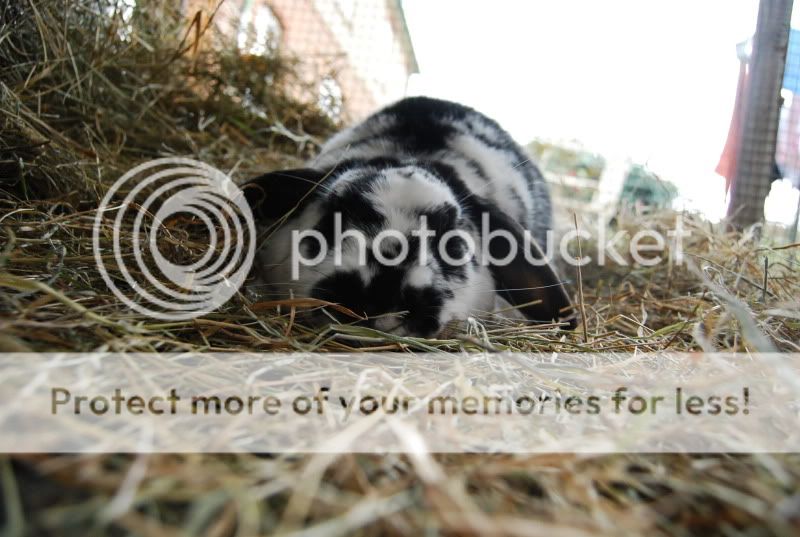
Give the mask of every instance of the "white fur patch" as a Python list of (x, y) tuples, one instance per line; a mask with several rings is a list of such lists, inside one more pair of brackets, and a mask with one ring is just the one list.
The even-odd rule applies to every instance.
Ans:
[(434, 272), (430, 267), (417, 265), (410, 269), (406, 277), (405, 282), (408, 285), (412, 287), (419, 288), (430, 286), (434, 283)]
[(439, 206), (446, 203), (457, 206), (457, 202), (451, 190), (440, 181), (418, 167), (408, 166), (407, 167), (392, 169), (382, 173), (385, 181), (380, 182), (374, 192), (369, 195), (370, 199), (379, 210), (383, 208), (383, 213), (387, 216), (396, 211), (411, 211)]

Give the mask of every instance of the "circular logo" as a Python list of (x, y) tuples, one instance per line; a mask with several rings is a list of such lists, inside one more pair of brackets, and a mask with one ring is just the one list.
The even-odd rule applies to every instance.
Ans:
[[(162, 320), (183, 320), (197, 317), (215, 310), (233, 296), (247, 277), (253, 261), (256, 235), (252, 212), (241, 191), (225, 173), (202, 162), (186, 158), (162, 158), (144, 163), (130, 170), (115, 182), (103, 198), (94, 221), (93, 244), (95, 260), (105, 282), (117, 298), (137, 312)], [(113, 242), (112, 253), (105, 250), (110, 237)]]

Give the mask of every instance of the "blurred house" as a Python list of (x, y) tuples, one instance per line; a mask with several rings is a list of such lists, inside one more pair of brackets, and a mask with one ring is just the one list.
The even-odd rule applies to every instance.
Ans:
[(280, 51), (299, 60), (299, 73), (305, 81), (318, 85), (319, 105), (334, 118), (350, 121), (361, 119), (381, 106), (403, 97), (409, 76), (419, 71), (400, 0), (226, 0), (216, 15), (218, 27), (236, 37), (240, 48), (250, 54), (263, 54), (272, 47), (278, 47)]
[(529, 153), (540, 168), (550, 185), (554, 202), (561, 208), (581, 213), (607, 214), (621, 211), (644, 212), (654, 209), (670, 208), (678, 194), (677, 188), (673, 184), (663, 180), (643, 165), (635, 163), (624, 157), (608, 158), (588, 150), (575, 141), (557, 142), (535, 140), (526, 147)]
[(587, 150), (580, 144), (574, 141), (566, 142), (553, 142), (545, 140), (535, 140), (527, 145), (527, 150), (551, 184), (552, 195), (561, 206), (576, 208), (583, 208), (594, 200), (600, 187), (600, 180), (606, 167), (606, 159), (600, 155)]

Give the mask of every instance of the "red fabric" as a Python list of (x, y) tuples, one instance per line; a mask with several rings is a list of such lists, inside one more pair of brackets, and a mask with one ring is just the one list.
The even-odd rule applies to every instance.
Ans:
[(733, 113), (726, 142), (721, 155), (720, 160), (715, 170), (720, 175), (726, 178), (726, 194), (728, 193), (736, 173), (736, 161), (741, 135), (741, 125), (743, 117), (744, 105), (744, 96), (746, 89), (748, 80), (747, 65), (745, 62), (741, 62)]

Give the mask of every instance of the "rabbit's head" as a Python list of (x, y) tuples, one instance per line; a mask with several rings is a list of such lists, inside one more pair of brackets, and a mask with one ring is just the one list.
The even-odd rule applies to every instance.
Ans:
[[(299, 169), (268, 173), (243, 186), (257, 220), (267, 230), (253, 269), (270, 297), (274, 297), (312, 297), (343, 306), (377, 329), (402, 335), (435, 336), (449, 321), (492, 312), (497, 293), (514, 305), (526, 318), (547, 323), (569, 315), (570, 302), (561, 283), (528, 233), (490, 203), (466, 189), (453, 170), (441, 164), (391, 162), (385, 160), (344, 164), (331, 171)], [(355, 319), (343, 308), (326, 308), (327, 315), (348, 323)]]

